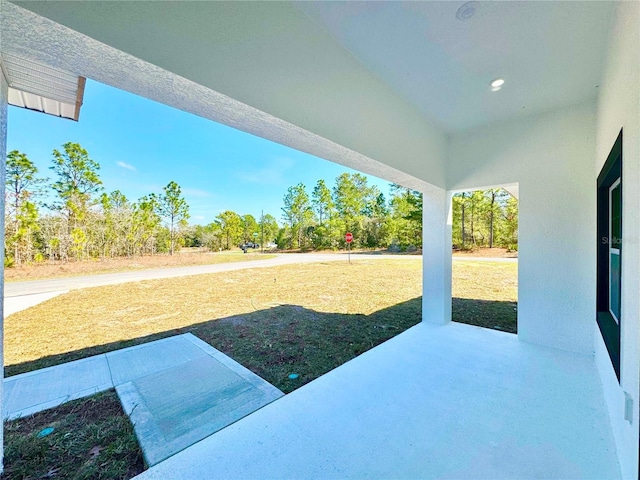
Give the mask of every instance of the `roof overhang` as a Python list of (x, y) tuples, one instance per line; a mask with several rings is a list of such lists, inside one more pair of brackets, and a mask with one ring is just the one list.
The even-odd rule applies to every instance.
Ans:
[(515, 199), (519, 199), (519, 185), (517, 184), (516, 185), (506, 186), (501, 187), (515, 198)]
[(57, 69), (14, 55), (2, 53), (2, 72), (8, 81), (8, 104), (72, 120), (78, 121), (84, 94), (85, 78), (62, 70)]

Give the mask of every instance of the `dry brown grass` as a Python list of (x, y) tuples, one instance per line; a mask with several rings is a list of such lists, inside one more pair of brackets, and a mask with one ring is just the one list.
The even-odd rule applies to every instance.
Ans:
[(504, 263), (474, 262), (453, 262), (452, 307), (452, 317), (454, 321), (500, 330), (512, 333), (517, 333), (516, 313), (517, 307), (517, 271), (518, 265), (514, 263)]
[(9, 268), (5, 269), (5, 281), (9, 282), (85, 275), (147, 269), (225, 263), (273, 258), (275, 255), (261, 254), (258, 250), (249, 252), (245, 254), (238, 250), (229, 252), (218, 253), (196, 252), (188, 252), (172, 255), (159, 254), (140, 257), (103, 259), (98, 259), (74, 262), (48, 262)]
[[(191, 332), (227, 354), (286, 392), (290, 391), (414, 325), (421, 320), (422, 261), (416, 260), (354, 260), (352, 265), (342, 262), (290, 265), (169, 279), (154, 280), (73, 291), (7, 318), (5, 324), (5, 356), (7, 376), (181, 333)], [(453, 320), (515, 332), (516, 265), (484, 262), (455, 262), (453, 266), (454, 286)], [(287, 381), (288, 373), (299, 373), (301, 378), (295, 384)]]
[(33, 361), (46, 356), (63, 354), (101, 345), (131, 340), (163, 332), (172, 332), (208, 321), (266, 310), (281, 305), (294, 305), (318, 312), (366, 315), (421, 295), (421, 262), (417, 258), (415, 262), (386, 260), (342, 262), (334, 262), (281, 266), (265, 269), (242, 270), (189, 277), (145, 281), (73, 291), (8, 317), (5, 324), (5, 363), (11, 365)]
[(466, 257), (498, 258), (517, 258), (519, 252), (515, 251), (510, 251), (505, 248), (478, 248), (470, 250), (457, 250), (453, 252), (453, 256)]
[(517, 270), (518, 266), (516, 263), (480, 262), (465, 261), (463, 262), (454, 262), (452, 274), (453, 278), (452, 289), (452, 297), (457, 298), (491, 301), (498, 301), (517, 302)]

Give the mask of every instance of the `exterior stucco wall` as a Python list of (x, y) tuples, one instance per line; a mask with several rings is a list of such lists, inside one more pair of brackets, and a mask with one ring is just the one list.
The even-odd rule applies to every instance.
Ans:
[(593, 353), (593, 324), (595, 312), (595, 193), (593, 171), (595, 144), (595, 104), (586, 104), (512, 122), (487, 127), (451, 136), (449, 145), (448, 188), (452, 190), (472, 189), (504, 184), (519, 183), (519, 244), (518, 335), (521, 340), (586, 354)]
[[(638, 426), (640, 422), (639, 414), (640, 340), (640, 57), (637, 50), (640, 40), (640, 4), (636, 2), (620, 2), (617, 6), (607, 65), (600, 88), (598, 108), (596, 160), (594, 176), (598, 175), (621, 129), (623, 129), (623, 235), (622, 278), (621, 361), (621, 378), (619, 384), (600, 333), (594, 321), (596, 343), (596, 360), (602, 380), (624, 478), (638, 478)], [(633, 419), (631, 423), (624, 419), (625, 391), (633, 398)]]

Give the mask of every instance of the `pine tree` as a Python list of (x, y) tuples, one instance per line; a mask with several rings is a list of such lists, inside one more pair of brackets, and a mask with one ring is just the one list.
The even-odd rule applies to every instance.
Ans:
[(189, 208), (187, 203), (181, 196), (181, 188), (176, 182), (172, 181), (163, 188), (163, 194), (154, 197), (156, 210), (159, 216), (167, 221), (170, 235), (170, 248), (169, 252), (172, 256), (175, 250), (178, 226), (189, 218)]
[(14, 264), (19, 265), (24, 261), (31, 261), (34, 256), (34, 234), (39, 230), (38, 217), (38, 212), (35, 199), (40, 193), (46, 179), (37, 177), (38, 169), (25, 153), (14, 150), (8, 153), (6, 163), (6, 214), (8, 218), (7, 229), (5, 236), (5, 247), (8, 252), (12, 252)]

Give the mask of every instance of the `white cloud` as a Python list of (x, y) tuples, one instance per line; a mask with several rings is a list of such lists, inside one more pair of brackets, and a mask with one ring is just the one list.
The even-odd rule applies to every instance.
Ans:
[(126, 163), (122, 161), (118, 161), (116, 162), (119, 167), (132, 171), (137, 171), (137, 170), (133, 165)]
[(238, 173), (237, 175), (239, 179), (246, 182), (273, 185), (279, 185), (284, 183), (285, 179), (283, 175), (285, 172), (293, 167), (295, 163), (292, 159), (285, 157), (279, 157), (268, 162), (266, 166), (260, 168)]
[(203, 215), (195, 215), (191, 217), (195, 220), (204, 220), (206, 217)]

